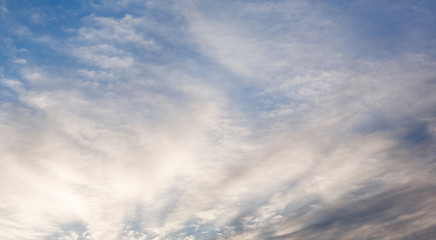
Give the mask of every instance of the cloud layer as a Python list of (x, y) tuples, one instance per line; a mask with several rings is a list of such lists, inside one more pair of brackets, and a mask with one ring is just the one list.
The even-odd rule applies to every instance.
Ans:
[(435, 156), (436, 116), (436, 72), (433, 3), (402, 1), (389, 5), (375, 1), (356, 1), (352, 3), (327, 3), (319, 1), (195, 1), (175, 2), (122, 0), (48, 4), (19, 1), (0, 1), (1, 34), (0, 101), (0, 239), (128, 240), (163, 239), (428, 239), (435, 234), (436, 216)]

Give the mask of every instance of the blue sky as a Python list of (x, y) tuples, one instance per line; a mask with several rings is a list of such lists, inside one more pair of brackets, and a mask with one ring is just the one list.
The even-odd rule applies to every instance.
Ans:
[(429, 239), (436, 234), (435, 138), (436, 132), (436, 38), (434, 1), (167, 1), (114, 0), (100, 1), (0, 1), (0, 239), (123, 240), (200, 239)]

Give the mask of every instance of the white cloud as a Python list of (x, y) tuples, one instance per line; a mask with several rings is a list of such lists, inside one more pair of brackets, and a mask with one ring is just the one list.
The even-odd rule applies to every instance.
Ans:
[(13, 62), (20, 64), (25, 64), (28, 62), (24, 59), (14, 59)]
[(121, 44), (126, 43), (130, 43), (137, 44), (143, 48), (147, 48), (152, 47), (155, 45), (154, 41), (143, 36), (141, 32), (136, 30), (136, 29), (140, 28), (143, 23), (144, 25), (144, 19), (139, 18), (135, 18), (130, 15), (125, 15), (123, 18), (117, 19), (105, 17), (90, 17), (89, 20), (92, 27), (86, 27), (79, 29), (79, 36), (82, 38), (92, 42), (95, 41), (99, 42), (102, 41), (114, 41)]
[(223, 11), (218, 12), (211, 10), (199, 3), (190, 5), (182, 8), (189, 25), (189, 29), (202, 52), (206, 54), (235, 73), (248, 78), (251, 84), (255, 81), (274, 84), (295, 74), (338, 64), (343, 51), (340, 47), (343, 40), (336, 36), (340, 30), (337, 24), (331, 20), (329, 16), (325, 16), (313, 6), (301, 1), (277, 3), (253, 3), (245, 4), (237, 3), (231, 6), (221, 6)]

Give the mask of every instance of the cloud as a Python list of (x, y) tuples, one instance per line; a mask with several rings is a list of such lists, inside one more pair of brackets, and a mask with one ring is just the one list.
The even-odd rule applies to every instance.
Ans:
[[(395, 188), (384, 191), (376, 195), (353, 202), (347, 202), (351, 205), (344, 205), (340, 203), (340, 209), (333, 207), (316, 217), (316, 223), (309, 224), (303, 229), (287, 234), (274, 237), (277, 239), (286, 239), (325, 238), (348, 239), (358, 237), (383, 237), (388, 236), (397, 239), (402, 239), (410, 235), (426, 234), (427, 228), (433, 225), (431, 212), (428, 216), (429, 208), (435, 204), (430, 201), (435, 192), (434, 186), (427, 186), (423, 187), (415, 186), (403, 186), (400, 188)], [(398, 230), (406, 227), (403, 231)], [(414, 226), (413, 228), (408, 226)]]
[[(217, 12), (203, 4), (197, 3), (183, 8), (191, 32), (195, 41), (202, 52), (213, 58), (233, 72), (248, 78), (252, 82), (256, 79), (275, 83), (280, 79), (288, 78), (290, 73), (297, 74), (302, 71), (315, 67), (319, 64), (327, 66), (337, 63), (342, 52), (340, 48), (342, 41), (335, 36), (339, 30), (330, 17), (324, 15), (311, 5), (301, 1), (291, 1), (293, 2), (270, 3), (263, 2), (242, 4), (227, 5), (217, 6), (222, 10)], [(323, 59), (322, 63), (318, 60)]]
[[(265, 2), (207, 2), (167, 3), (151, 2), (144, 5), (135, 1), (90, 2), (91, 12), (83, 12), (76, 24), (70, 24), (67, 31), (61, 34), (42, 32), (37, 27), (18, 20), (8, 33), (15, 38), (9, 42), (16, 50), (26, 46), (27, 53), (11, 52), (8, 61), (14, 64), (10, 71), (1, 68), (0, 83), (0, 150), (2, 167), (0, 171), (0, 238), (5, 239), (292, 239), (322, 238), (347, 239), (364, 236), (370, 238), (424, 238), (432, 234), (434, 201), (435, 105), (434, 58), (426, 41), (414, 42), (416, 35), (428, 40), (429, 28), (423, 25), (416, 31), (403, 27), (434, 17), (413, 15), (408, 18), (400, 18), (406, 9), (419, 6), (400, 5), (401, 12), (388, 12), (390, 24), (399, 28), (387, 36), (399, 35), (398, 46), (387, 50), (389, 54), (380, 56), (375, 53), (385, 45), (381, 44), (366, 52), (367, 43), (379, 42), (379, 33), (354, 31), (375, 9), (368, 6), (356, 17), (353, 4), (338, 5), (299, 1)], [(331, 15), (341, 9), (345, 11), (338, 17)], [(52, 55), (62, 60), (46, 61)], [(9, 8), (9, 14), (16, 14), (17, 9)], [(34, 46), (36, 39), (44, 51)], [(42, 35), (49, 41), (39, 41)]]

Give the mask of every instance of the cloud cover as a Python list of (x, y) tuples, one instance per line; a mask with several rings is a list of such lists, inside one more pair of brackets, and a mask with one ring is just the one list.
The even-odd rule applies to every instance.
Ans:
[(93, 1), (78, 3), (60, 2), (56, 4), (6, 1), (0, 2), (2, 19), (0, 85), (0, 238), (5, 239), (124, 239), (357, 239), (428, 239), (434, 234), (436, 201), (435, 170), (436, 103), (434, 5), (431, 1), (400, 1), (391, 4), (375, 1), (334, 2), (310, 1), (147, 1), (127, 1)]

